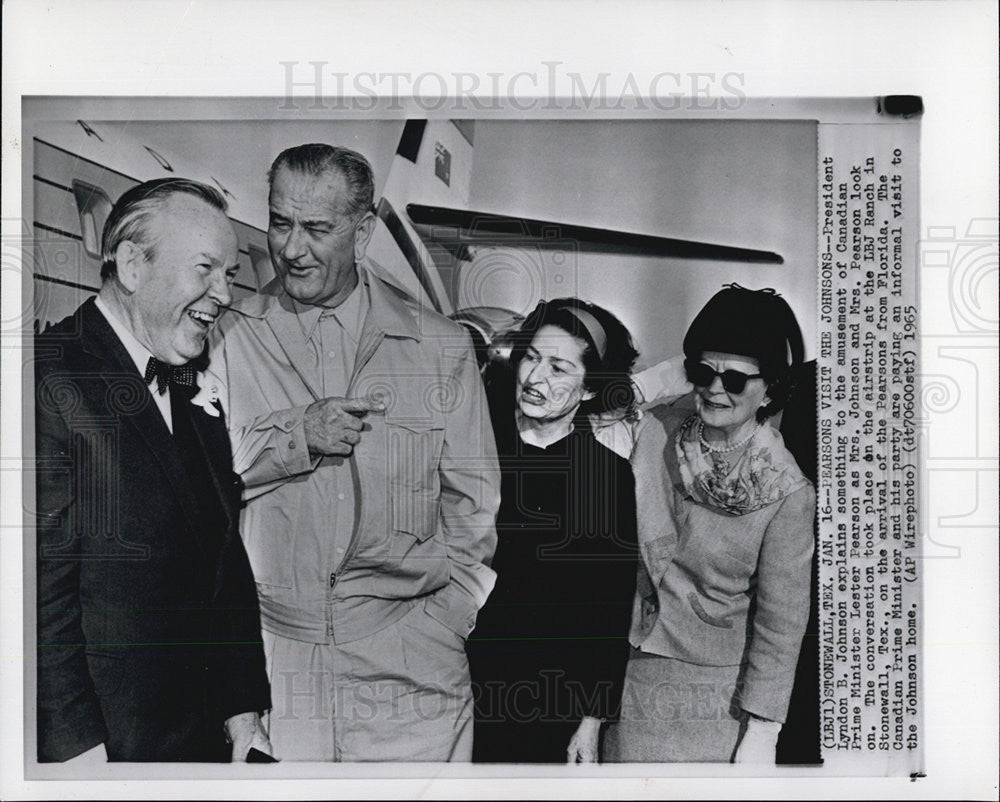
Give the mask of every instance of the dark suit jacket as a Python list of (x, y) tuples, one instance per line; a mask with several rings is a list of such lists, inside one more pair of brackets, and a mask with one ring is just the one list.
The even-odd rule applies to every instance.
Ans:
[[(231, 468), (231, 451), (224, 421), (189, 402), (195, 391), (173, 386), (175, 424), (188, 422), (196, 460), (200, 443), (211, 488), (195, 481), (131, 358), (91, 299), (73, 314), (35, 339), (36, 394), (38, 657), (37, 713), (39, 761), (68, 760), (104, 741), (111, 760), (224, 760), (223, 720), (237, 713), (270, 707), (254, 582), (238, 530), (241, 483)], [(207, 508), (218, 512), (213, 517), (199, 514)]]

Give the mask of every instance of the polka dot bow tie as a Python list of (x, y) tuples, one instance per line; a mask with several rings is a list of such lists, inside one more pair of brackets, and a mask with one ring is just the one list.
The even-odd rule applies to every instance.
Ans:
[(144, 375), (147, 384), (151, 383), (154, 377), (157, 381), (157, 392), (161, 395), (165, 393), (170, 383), (188, 387), (194, 387), (196, 368), (190, 364), (175, 366), (166, 363), (154, 357), (150, 357)]

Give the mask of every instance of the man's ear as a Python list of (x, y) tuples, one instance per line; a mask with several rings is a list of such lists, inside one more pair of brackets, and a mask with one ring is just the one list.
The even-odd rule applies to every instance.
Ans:
[(119, 282), (129, 293), (134, 293), (138, 289), (140, 271), (146, 261), (145, 253), (134, 243), (128, 239), (119, 244), (115, 251), (116, 273)]
[(354, 254), (356, 262), (360, 262), (364, 256), (375, 227), (376, 219), (372, 212), (368, 212), (357, 225), (355, 229), (354, 240)]

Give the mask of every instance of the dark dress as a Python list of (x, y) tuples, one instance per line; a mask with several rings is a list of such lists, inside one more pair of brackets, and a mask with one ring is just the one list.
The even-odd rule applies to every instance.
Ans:
[(618, 712), (628, 651), (627, 637), (638, 561), (633, 476), (628, 462), (594, 440), (585, 417), (578, 418), (570, 435), (543, 449), (522, 442), (515, 427), (513, 378), (505, 374), (489, 381), (487, 386), (502, 475), (501, 502), (497, 520), (498, 546), (492, 565), (497, 575), (496, 584), (467, 643), (475, 701), (475, 727), (473, 757), (474, 762), (565, 762), (570, 738), (584, 716), (612, 719)]

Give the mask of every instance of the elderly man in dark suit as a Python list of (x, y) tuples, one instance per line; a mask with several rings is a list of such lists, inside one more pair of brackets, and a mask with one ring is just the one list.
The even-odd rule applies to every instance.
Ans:
[(197, 389), (197, 371), (210, 327), (231, 298), (230, 285), (237, 269), (237, 241), (225, 212), (225, 202), (214, 189), (181, 178), (142, 183), (119, 198), (103, 230), (102, 290), (70, 316), (38, 337), (35, 346), (36, 397), (38, 640), (37, 713), (39, 761), (206, 761), (245, 760), (251, 748), (271, 751), (258, 714), (270, 706), (254, 582), (238, 529), (241, 482), (232, 470), (229, 440), (218, 406)]

